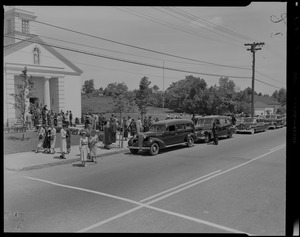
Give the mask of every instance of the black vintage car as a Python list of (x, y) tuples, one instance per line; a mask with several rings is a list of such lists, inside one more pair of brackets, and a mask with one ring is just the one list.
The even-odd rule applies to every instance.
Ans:
[(259, 118), (255, 118), (247, 117), (249, 118), (244, 118), (240, 124), (236, 126), (236, 133), (249, 133), (253, 134), (256, 132), (262, 131), (266, 131), (267, 127), (267, 125), (264, 121), (263, 119)]
[(235, 130), (231, 121), (231, 117), (229, 116), (216, 115), (212, 115), (210, 116), (195, 116), (196, 122), (195, 126), (196, 128), (196, 133), (197, 139), (195, 140), (201, 140), (207, 143), (211, 141), (213, 138), (213, 133), (212, 131), (214, 119), (217, 123), (218, 138), (220, 136), (225, 136), (229, 138), (231, 138), (233, 133), (235, 133)]
[(284, 126), (284, 122), (282, 116), (283, 115), (273, 114), (271, 115), (266, 115), (265, 120), (267, 124), (268, 122), (268, 128), (271, 129), (276, 129)]
[(148, 151), (152, 155), (157, 155), (161, 149), (181, 144), (185, 144), (189, 147), (193, 146), (196, 138), (195, 133), (195, 129), (194, 125), (192, 121), (188, 119), (171, 119), (159, 121), (153, 124), (148, 132), (137, 134), (131, 138), (128, 142), (128, 147), (132, 154), (137, 154), (139, 150)]

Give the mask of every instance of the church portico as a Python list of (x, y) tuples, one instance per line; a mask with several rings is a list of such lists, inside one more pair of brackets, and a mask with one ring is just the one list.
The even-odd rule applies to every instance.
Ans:
[(40, 106), (47, 105), (48, 110), (52, 110), (56, 112), (71, 110), (74, 118), (81, 118), (81, 75), (83, 72), (70, 61), (35, 34), (35, 21), (36, 17), (33, 12), (12, 7), (5, 11), (4, 18), (5, 27), (4, 28), (4, 66), (3, 70), (4, 104), (4, 125), (14, 124), (7, 120), (15, 121), (20, 118), (21, 112), (14, 107), (15, 100), (12, 94), (17, 94), (18, 92), (16, 85), (22, 82), (21, 74), (25, 66), (27, 69), (27, 75), (30, 76), (34, 85), (30, 93), (29, 102), (33, 103), (38, 101)]

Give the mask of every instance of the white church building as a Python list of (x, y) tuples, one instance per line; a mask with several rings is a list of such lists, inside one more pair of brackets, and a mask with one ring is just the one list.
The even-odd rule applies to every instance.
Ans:
[(55, 49), (49, 45), (35, 33), (35, 21), (36, 17), (33, 12), (11, 7), (4, 12), (4, 43), (3, 88), (4, 96), (3, 100), (4, 104), (3, 108), (4, 124), (5, 127), (14, 124), (20, 117), (21, 112), (14, 107), (14, 98), (10, 95), (17, 93), (16, 85), (21, 83), (21, 78), (22, 70), (27, 66), (27, 73), (32, 79), (34, 85), (30, 95), (30, 102), (39, 101), (39, 104), (46, 105), (48, 109), (56, 112), (65, 111), (72, 111), (73, 118), (81, 118), (81, 74), (84, 72), (76, 66)]

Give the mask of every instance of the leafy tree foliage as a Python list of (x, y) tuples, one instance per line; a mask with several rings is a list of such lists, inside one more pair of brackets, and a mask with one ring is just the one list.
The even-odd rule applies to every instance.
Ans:
[(140, 82), (139, 86), (139, 90), (136, 90), (135, 97), (135, 101), (138, 107), (141, 114), (142, 119), (142, 121), (144, 116), (147, 112), (147, 108), (150, 104), (150, 99), (152, 92), (151, 88), (149, 86), (151, 83), (147, 77), (143, 77)]
[(286, 90), (283, 88), (282, 88), (278, 91), (276, 90), (272, 95), (272, 97), (276, 99), (277, 101), (281, 103), (281, 105), (286, 105)]
[[(25, 127), (26, 117), (26, 116), (30, 109), (31, 109), (29, 100), (30, 96), (30, 93), (34, 85), (34, 84), (31, 77), (27, 75), (27, 70), (26, 66), (23, 70), (21, 76), (20, 74), (21, 80), (21, 84), (16, 84), (17, 93), (15, 93), (9, 94), (14, 97), (14, 101), (13, 106), (21, 112), (21, 116), (20, 118), (22, 122), (23, 127)], [(23, 139), (24, 141), (25, 137), (24, 131), (22, 134), (22, 141)]]
[(94, 79), (89, 79), (91, 80), (86, 80), (84, 83), (83, 87), (82, 85), (82, 92), (85, 94), (89, 94), (93, 93), (94, 89), (95, 91), (94, 86)]
[(120, 83), (115, 82), (113, 83), (109, 83), (105, 89), (104, 88), (103, 94), (107, 96), (111, 96), (112, 95), (120, 92), (121, 91), (128, 91), (128, 87), (127, 86), (124, 82)]

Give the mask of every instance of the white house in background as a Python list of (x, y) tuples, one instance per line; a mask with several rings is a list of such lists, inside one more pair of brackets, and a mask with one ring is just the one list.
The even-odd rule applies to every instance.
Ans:
[(81, 118), (81, 75), (83, 72), (76, 66), (56, 50), (35, 34), (35, 21), (36, 17), (33, 12), (11, 7), (6, 10), (4, 14), (4, 60), (3, 71), (4, 113), (4, 126), (15, 123), (20, 116), (20, 111), (13, 106), (14, 98), (9, 94), (17, 92), (15, 85), (21, 82), (21, 78), (22, 70), (27, 67), (27, 74), (32, 76), (34, 86), (31, 94), (30, 101), (33, 102), (38, 99), (39, 104), (46, 105), (48, 109), (52, 109), (55, 112), (71, 110), (73, 114), (73, 118)]

